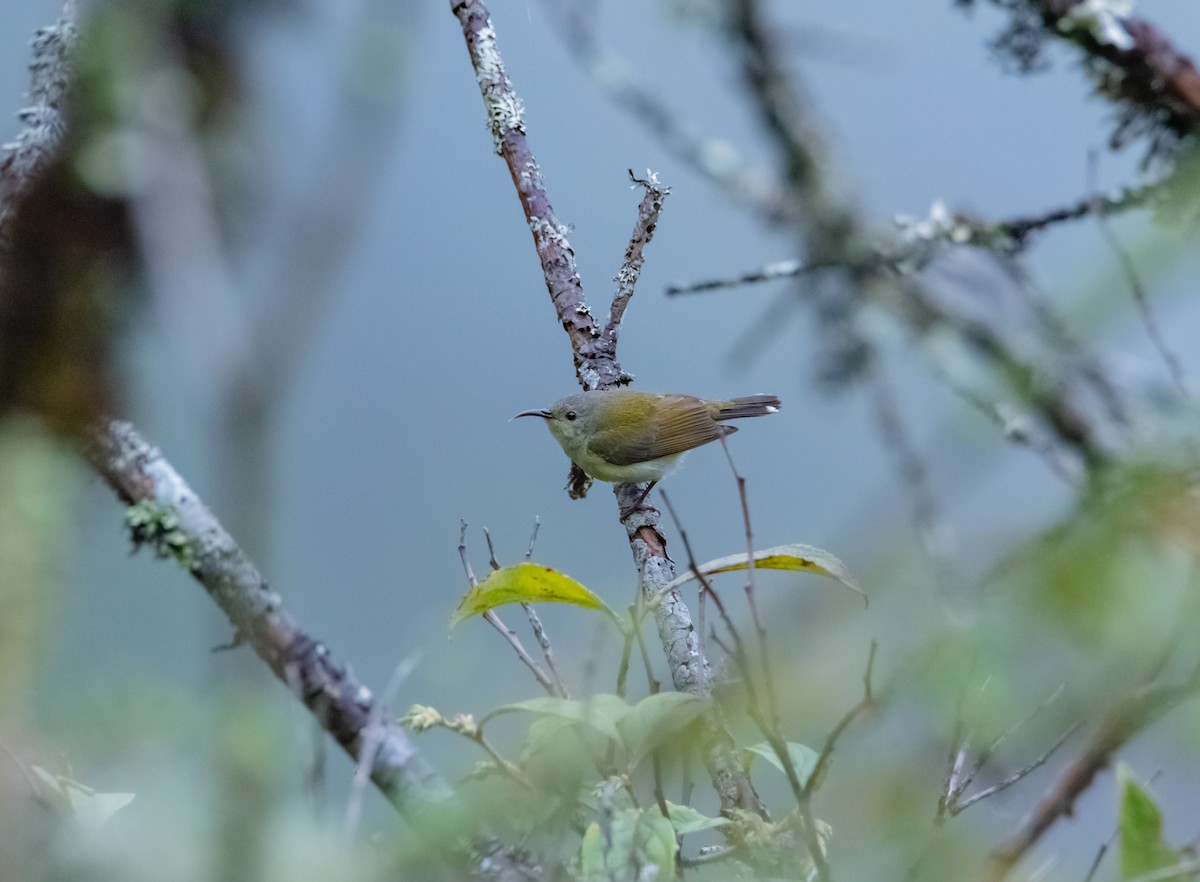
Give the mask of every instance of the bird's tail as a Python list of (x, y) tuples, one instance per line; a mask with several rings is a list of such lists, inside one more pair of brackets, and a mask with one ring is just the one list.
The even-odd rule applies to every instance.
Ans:
[(717, 403), (714, 418), (719, 421), (767, 415), (778, 411), (782, 405), (778, 397), (770, 395), (754, 395), (734, 399)]

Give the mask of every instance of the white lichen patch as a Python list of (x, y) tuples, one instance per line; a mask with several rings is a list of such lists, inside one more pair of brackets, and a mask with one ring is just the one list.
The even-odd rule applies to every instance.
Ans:
[(599, 387), (601, 380), (600, 373), (595, 369), (589, 366), (582, 366), (579, 370), (579, 377), (585, 390), (594, 390)]
[(542, 181), (539, 168), (535, 159), (530, 158), (523, 166), (518, 176), (518, 188), (522, 191), (528, 191), (536, 188), (540, 189)]
[(1097, 42), (1124, 50), (1132, 49), (1135, 42), (1123, 25), (1122, 19), (1129, 16), (1133, 9), (1133, 0), (1085, 0), (1070, 9), (1059, 21), (1058, 26), (1059, 30), (1068, 33), (1081, 29), (1091, 35)]
[(496, 153), (501, 152), (505, 135), (511, 131), (524, 132), (524, 104), (515, 93), (506, 72), (497, 45), (495, 32), (490, 22), (476, 32), (472, 47), (477, 80), (483, 97)]
[(554, 244), (564, 250), (570, 250), (570, 245), (567, 236), (569, 229), (565, 224), (551, 222), (547, 219), (537, 216), (529, 218), (529, 227), (536, 237), (539, 249), (545, 244)]

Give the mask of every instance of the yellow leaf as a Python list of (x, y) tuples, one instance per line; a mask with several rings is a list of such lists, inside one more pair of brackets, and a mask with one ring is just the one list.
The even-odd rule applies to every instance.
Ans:
[[(844, 563), (828, 552), (816, 547), (800, 544), (791, 544), (761, 550), (754, 552), (754, 565), (756, 569), (767, 569), (811, 572), (831, 577), (862, 596), (866, 604), (867, 596)], [(714, 574), (748, 569), (748, 554), (743, 553), (726, 556), (704, 563), (697, 568), (702, 576), (708, 577)], [(696, 573), (690, 570), (671, 582), (666, 590), (676, 588), (696, 578)]]
[(524, 563), (514, 566), (501, 568), (490, 573), (482, 582), (472, 587), (459, 603), (451, 618), (450, 627), (455, 627), (463, 621), (502, 605), (515, 603), (554, 602), (568, 603), (587, 608), (602, 610), (615, 618), (615, 614), (594, 594), (576, 581), (553, 569), (532, 563)]

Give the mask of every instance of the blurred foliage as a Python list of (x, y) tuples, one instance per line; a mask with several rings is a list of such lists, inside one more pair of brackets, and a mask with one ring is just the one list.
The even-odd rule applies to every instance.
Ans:
[[(144, 671), (145, 681), (107, 684), (86, 702), (25, 720), (71, 534), (73, 458), (39, 427), (73, 433), (119, 398), (113, 363), (116, 336), (141, 284), (141, 262), (128, 210), (150, 173), (134, 161), (147, 128), (168, 109), (211, 147), (238, 117), (241, 85), (232, 32), (247, 3), (128, 0), (99, 7), (81, 48), (71, 139), (23, 206), (11, 267), (0, 289), (0, 412), (35, 410), (43, 424), (9, 416), (0, 426), (0, 717), (9, 758), (0, 779), (0, 878), (23, 880), (259, 880), (455, 878), (444, 862), (467, 835), (485, 831), (583, 879), (670, 879), (677, 856), (690, 863), (688, 879), (744, 878), (754, 863), (800, 878), (812, 869), (805, 836), (814, 837), (845, 879), (971, 879), (982, 873), (987, 851), (1049, 784), (1051, 776), (1037, 771), (983, 808), (937, 825), (933, 819), (956, 754), (978, 768), (977, 789), (998, 783), (1039, 756), (1076, 721), (1092, 722), (1115, 698), (1196, 664), (1200, 607), (1194, 562), (1200, 540), (1199, 460), (1191, 426), (1144, 435), (1094, 468), (1056, 527), (1031, 536), (988, 535), (987, 559), (1002, 558), (959, 607), (928, 587), (933, 578), (908, 555), (878, 565), (879, 610), (847, 612), (792, 591), (765, 616), (766, 648), (749, 638), (752, 659), (738, 659), (727, 626), (711, 612), (702, 636), (719, 684), (714, 702), (659, 689), (649, 658), (645, 696), (616, 696), (593, 688), (574, 699), (538, 696), (477, 715), (414, 706), (405, 721), (462, 743), (457, 810), (427, 828), (407, 829), (378, 803), (354, 836), (344, 831), (345, 764), (326, 794), (319, 755), (307, 749), (308, 728), (251, 690), (192, 696)], [(1126, 773), (1110, 820), (1120, 833), (1120, 874), (1128, 879), (1173, 864), (1187, 852), (1167, 845), (1159, 804)], [(787, 787), (783, 763), (752, 718), (750, 689), (761, 689), (800, 785), (807, 785), (822, 747), (860, 697), (867, 647), (876, 635), (884, 636), (878, 704), (848, 724), (809, 807)], [(555, 600), (606, 613), (602, 600), (561, 574), (528, 564), (494, 572), (466, 597), (455, 622), (505, 603)], [(720, 811), (707, 786), (699, 722), (718, 709), (772, 816)], [(1195, 705), (1182, 709), (1147, 739), (1193, 785), (1200, 740)], [(188, 559), (172, 512), (144, 505), (127, 510), (127, 526), (162, 554)], [(782, 545), (758, 565), (817, 571), (857, 586), (839, 560), (813, 548)], [(1006, 52), (1026, 68), (1037, 63), (1042, 39), (1017, 2)], [(1195, 222), (1195, 184), (1181, 184), (1169, 194), (1162, 218)], [(675, 2), (670, 7), (681, 20), (706, 20), (720, 10), (711, 2)], [(608, 681), (621, 660), (589, 657), (583, 682)], [(389, 66), (372, 43), (356, 76)], [(1027, 398), (1041, 376), (1031, 367), (1012, 383)], [(106, 817), (85, 828), (71, 821), (88, 803)], [(1105, 321), (1127, 320), (1130, 312), (1102, 305)], [(750, 629), (730, 590), (731, 619)], [(584, 648), (568, 644), (557, 651), (579, 662)], [(715, 562), (714, 570), (739, 566), (738, 556)]]
[(0, 722), (21, 716), (36, 683), (35, 676), (58, 597), (71, 533), (69, 522), (79, 464), (71, 450), (52, 442), (33, 420), (13, 419), (0, 423), (0, 673)]

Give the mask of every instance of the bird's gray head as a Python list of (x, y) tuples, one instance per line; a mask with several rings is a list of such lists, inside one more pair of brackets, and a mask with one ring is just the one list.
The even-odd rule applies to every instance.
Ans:
[(536, 416), (544, 419), (552, 435), (569, 451), (586, 440), (594, 429), (600, 399), (594, 397), (604, 393), (592, 393), (581, 393), (561, 399), (546, 409), (524, 411), (515, 415), (513, 419), (528, 416)]

